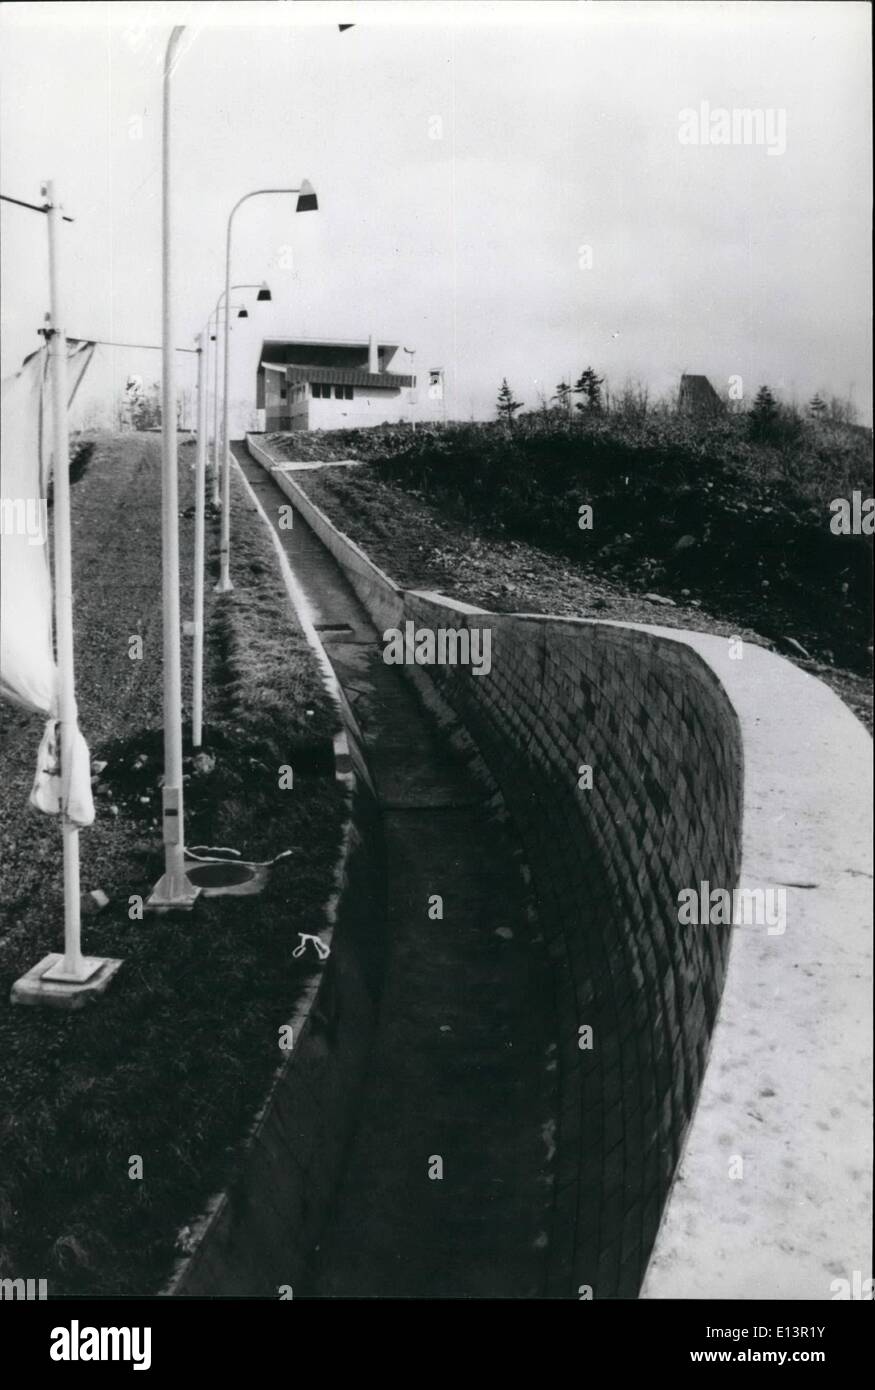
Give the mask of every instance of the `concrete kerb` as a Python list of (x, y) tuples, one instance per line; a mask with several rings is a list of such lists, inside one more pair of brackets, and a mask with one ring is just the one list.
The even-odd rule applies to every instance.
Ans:
[(290, 499), (303, 517), (342, 566), (355, 592), (378, 626), (395, 626), (402, 618), (404, 610), (404, 597), (402, 589), (372, 561), (358, 546), (334, 527), (328, 518), (306, 495), (289, 476), (280, 469), (267, 450), (255, 442), (251, 436), (247, 436), (247, 446), (252, 457), (262, 465)]
[(871, 1271), (872, 1063), (872, 742), (866, 730), (828, 687), (787, 660), (759, 647), (746, 644), (742, 660), (731, 659), (724, 639), (693, 633), (688, 639), (725, 686), (741, 720), (747, 770), (740, 888), (786, 893), (786, 931), (737, 927), (710, 1059), (692, 1128), (642, 1291), (642, 1297), (831, 1299), (856, 1270)]
[[(641, 1290), (641, 1297), (830, 1298), (831, 1282), (870, 1269), (871, 1214), (865, 1175), (871, 1170), (871, 1043), (867, 1021), (871, 986), (871, 739), (828, 687), (775, 654), (746, 643), (742, 661), (731, 660), (727, 640), (692, 631), (555, 616), (490, 614), (493, 624), (582, 637), (612, 629), (635, 646), (651, 643), (681, 675), (686, 667), (727, 699), (741, 727), (745, 772), (739, 888), (786, 888), (793, 894), (789, 930), (782, 936), (736, 926), (707, 1069)], [(339, 563), (377, 625), (400, 627), (408, 613), (433, 604), (435, 621), (455, 613), (461, 627), (478, 611), (435, 593), (403, 591), (321, 512), (290, 478), (275, 475), (269, 455), (249, 441), (250, 451), (271, 473)], [(419, 667), (408, 671), (447, 729), (458, 725), (458, 717)], [(748, 1162), (748, 1180), (733, 1180), (728, 1164), (737, 1156)]]
[(385, 877), (382, 833), (360, 732), (315, 628), (308, 606), (267, 517), (241, 471), (241, 476), (271, 535), (290, 602), (322, 668), (328, 695), (335, 702), (343, 728), (334, 737), (335, 778), (345, 787), (346, 814), (320, 936), (331, 952), (324, 967), (305, 981), (289, 1020), (293, 1046), (276, 1068), (266, 1095), (241, 1148), (234, 1178), (179, 1235), (176, 1245), (183, 1253), (161, 1295), (175, 1297), (232, 1296), (278, 1296), (281, 1286), (295, 1287), (316, 1242), (343, 1162), (375, 1020), (382, 976)]

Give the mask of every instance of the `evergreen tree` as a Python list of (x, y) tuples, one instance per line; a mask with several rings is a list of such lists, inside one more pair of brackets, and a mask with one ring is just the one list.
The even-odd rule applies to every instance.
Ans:
[(584, 398), (577, 404), (577, 410), (599, 413), (602, 408), (602, 402), (601, 389), (604, 379), (597, 376), (596, 372), (591, 367), (587, 367), (573, 387), (575, 393), (580, 395)]
[(512, 391), (505, 377), (498, 394), (497, 407), (499, 418), (504, 420), (509, 426), (513, 425), (515, 412), (521, 408), (522, 403), (514, 400)]
[(562, 381), (557, 385), (555, 394), (552, 399), (557, 402), (565, 414), (570, 414), (572, 401), (572, 389), (569, 383)]
[(769, 387), (764, 385), (759, 389), (750, 412), (750, 429), (752, 437), (760, 439), (768, 438), (773, 432), (779, 417), (779, 407)]

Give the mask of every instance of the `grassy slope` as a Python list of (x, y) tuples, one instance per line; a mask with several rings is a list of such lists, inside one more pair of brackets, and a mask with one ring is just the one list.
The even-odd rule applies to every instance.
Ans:
[[(339, 837), (343, 802), (331, 775), (329, 749), (335, 719), (313, 658), (288, 609), (268, 537), (235, 479), (233, 596), (217, 599), (208, 583), (207, 745), (217, 758), (214, 772), (189, 775), (186, 810), (188, 842), (222, 843), (261, 859), (293, 847), (261, 898), (200, 901), (189, 918), (128, 919), (128, 894), (146, 895), (161, 871), (158, 777), (161, 769), (160, 552), (157, 437), (125, 436), (100, 443), (73, 493), (79, 714), (94, 757), (108, 760), (97, 789), (97, 823), (81, 836), (84, 891), (101, 886), (113, 900), (106, 911), (83, 922), (87, 952), (123, 957), (123, 970), (96, 1008), (74, 1015), (10, 1007), (9, 988), (18, 975), (60, 944), (62, 923), (57, 822), (26, 807), (41, 721), (19, 714), (7, 722), (0, 747), (6, 775), (0, 799), (0, 842), (4, 851), (0, 917), (0, 1275), (47, 1276), (51, 1293), (143, 1293), (158, 1289), (172, 1267), (175, 1235), (230, 1174), (237, 1149), (279, 1059), (276, 1029), (288, 1017), (307, 966), (291, 959), (298, 931), (318, 931)], [(182, 518), (183, 613), (190, 611), (191, 517)], [(279, 792), (275, 768), (280, 760), (296, 767), (295, 790)], [(144, 637), (144, 661), (128, 660), (128, 636)], [(144, 1180), (128, 1178), (130, 1156), (143, 1156)], [(190, 503), (190, 471), (182, 467), (183, 504)]]

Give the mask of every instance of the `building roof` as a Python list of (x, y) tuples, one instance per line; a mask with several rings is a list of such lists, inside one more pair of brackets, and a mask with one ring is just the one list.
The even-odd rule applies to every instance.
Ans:
[[(285, 366), (285, 377), (287, 382), (291, 384), (302, 382), (317, 382), (323, 384), (356, 386), (380, 389), (393, 389), (414, 386), (415, 380), (413, 376), (385, 372), (371, 373), (365, 369), (351, 368), (335, 368), (318, 365), (295, 364)], [(273, 364), (263, 362), (261, 366), (270, 368)]]
[[(366, 349), (370, 346), (368, 337), (361, 337), (352, 339), (330, 338), (284, 337), (263, 340), (261, 355), (263, 360), (271, 351), (289, 347), (317, 347)], [(380, 350), (394, 352), (399, 349), (400, 343), (380, 340), (376, 343)]]

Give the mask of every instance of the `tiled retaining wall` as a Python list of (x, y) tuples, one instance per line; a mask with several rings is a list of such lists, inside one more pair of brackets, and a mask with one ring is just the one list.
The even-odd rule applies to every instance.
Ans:
[[(702, 1081), (727, 963), (729, 929), (678, 926), (677, 893), (704, 880), (733, 889), (739, 872), (742, 810), (742, 744), (737, 716), (711, 666), (683, 641), (624, 626), (552, 618), (483, 614), (433, 595), (402, 591), (329, 522), (288, 475), (272, 474), (334, 555), (379, 628), (402, 627), (406, 619), (423, 628), (490, 627), (491, 672), (478, 677), (467, 667), (428, 667), (435, 694), (471, 735), (501, 791), (528, 855), (542, 924), (555, 963), (559, 1014), (561, 1112), (557, 1129), (551, 1295), (577, 1298), (583, 1285), (597, 1298), (637, 1297)], [(582, 763), (592, 767), (592, 790), (577, 785)], [(593, 1029), (593, 1047), (581, 1050), (579, 1029)], [(271, 459), (250, 439), (251, 453), (269, 467)]]
[[(628, 629), (552, 619), (466, 614), (409, 593), (407, 613), (421, 627), (485, 626), (491, 628), (492, 670), (479, 678), (463, 667), (430, 667), (428, 674), (469, 731), (497, 781), (527, 850), (542, 926), (555, 964), (560, 1025), (560, 1093), (551, 1294), (563, 1298), (588, 1285), (596, 1298), (637, 1296), (701, 1084), (724, 978), (730, 933), (722, 927), (681, 927), (677, 920), (678, 891), (701, 881), (732, 888), (739, 872), (741, 822), (741, 747), (737, 717), (706, 663), (682, 644)], [(592, 768), (592, 790), (578, 785), (583, 764)], [(582, 1026), (592, 1027), (592, 1049), (580, 1048)]]

